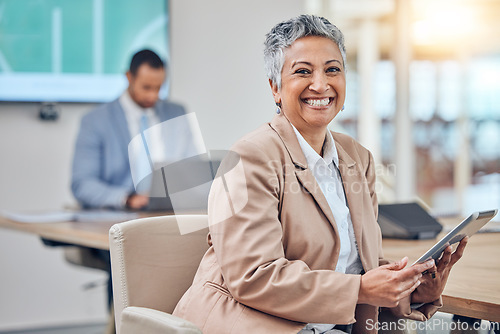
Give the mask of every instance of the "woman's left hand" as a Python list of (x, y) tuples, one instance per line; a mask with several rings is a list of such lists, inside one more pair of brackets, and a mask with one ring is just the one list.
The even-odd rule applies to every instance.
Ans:
[(436, 265), (428, 270), (427, 273), (420, 278), (421, 283), (417, 289), (412, 293), (411, 300), (412, 303), (429, 303), (438, 299), (441, 295), (444, 289), (452, 267), (462, 256), (466, 245), (468, 241), (468, 237), (464, 237), (460, 242), (456, 250), (452, 254), (452, 245), (448, 246), (444, 251), (440, 259), (436, 261)]

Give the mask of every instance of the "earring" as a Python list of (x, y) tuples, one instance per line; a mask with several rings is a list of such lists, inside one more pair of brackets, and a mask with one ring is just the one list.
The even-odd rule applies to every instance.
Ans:
[(340, 111), (344, 111), (345, 110), (345, 106), (344, 104)]
[(276, 114), (280, 114), (281, 112), (281, 105), (280, 103), (276, 103), (277, 108), (276, 109)]

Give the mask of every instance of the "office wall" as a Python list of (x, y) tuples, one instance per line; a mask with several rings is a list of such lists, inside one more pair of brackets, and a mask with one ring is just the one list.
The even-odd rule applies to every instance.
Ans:
[[(210, 149), (227, 149), (236, 139), (272, 118), (275, 107), (263, 69), (262, 52), (264, 35), (275, 23), (303, 12), (303, 0), (254, 0), (245, 2), (225, 0), (171, 0), (171, 51), (170, 70), (172, 99), (183, 104), (191, 111), (196, 111), (206, 146)], [(85, 292), (82, 285), (93, 282), (103, 283), (105, 276), (98, 271), (75, 267), (65, 263), (61, 249), (43, 247), (35, 236), (0, 229), (0, 330), (79, 323), (102, 322), (106, 321), (105, 294), (103, 285)], [(0, 210), (34, 210), (57, 209), (74, 203), (69, 190), (70, 166), (74, 141), (80, 117), (90, 109), (91, 105), (61, 104), (61, 118), (55, 122), (42, 122), (37, 117), (39, 104), (18, 103), (0, 105)]]
[[(105, 288), (102, 284), (105, 279), (105, 272), (68, 265), (65, 261), (61, 249), (44, 247), (37, 236), (0, 229), (0, 331), (19, 328), (60, 325), (72, 323), (105, 322), (106, 318)], [(38, 119), (39, 104), (21, 103), (19, 104), (0, 104), (0, 210), (26, 211), (55, 210), (74, 203), (69, 188), (70, 164), (74, 140), (80, 118), (92, 105), (61, 105), (61, 116), (56, 122), (43, 122)], [(99, 284), (95, 289), (83, 290), (85, 284), (95, 282)]]
[(172, 0), (171, 5), (172, 16), (171, 21), (171, 54), (173, 66), (171, 70), (172, 84), (171, 94), (173, 99), (183, 102), (190, 111), (196, 112), (207, 147), (211, 149), (226, 149), (240, 137), (273, 117), (275, 110), (275, 106), (263, 66), (263, 44), (265, 34), (277, 23), (304, 12), (304, 0), (276, 0), (238, 1), (218, 0), (206, 1), (200, 0), (192, 1)]

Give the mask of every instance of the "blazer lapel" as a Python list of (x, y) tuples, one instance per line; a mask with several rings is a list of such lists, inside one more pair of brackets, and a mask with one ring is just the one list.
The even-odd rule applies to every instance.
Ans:
[[(364, 179), (356, 167), (356, 163), (338, 142), (339, 141), (335, 141), (339, 159), (339, 168), (350, 213), (355, 236), (358, 244), (362, 241), (362, 236), (363, 212), (367, 209), (362, 207), (363, 199), (363, 193), (362, 195)], [(358, 250), (362, 261), (364, 258), (361, 248), (360, 246)], [(334, 137), (335, 139), (335, 133), (332, 133)], [(366, 263), (364, 260), (362, 263)]]
[(119, 142), (121, 147), (122, 154), (126, 157), (128, 162), (128, 145), (131, 140), (130, 134), (127, 122), (124, 111), (119, 102), (119, 99), (112, 102), (110, 110), (111, 124), (114, 124), (116, 126), (114, 128), (120, 138)]
[(276, 131), (282, 140), (295, 166), (295, 173), (299, 181), (306, 190), (311, 194), (321, 210), (324, 214), (334, 229), (336, 236), (339, 235), (336, 223), (329, 205), (314, 176), (308, 167), (306, 159), (299, 144), (293, 129), (287, 118), (282, 114), (281, 114), (274, 117), (270, 124), (272, 128)]

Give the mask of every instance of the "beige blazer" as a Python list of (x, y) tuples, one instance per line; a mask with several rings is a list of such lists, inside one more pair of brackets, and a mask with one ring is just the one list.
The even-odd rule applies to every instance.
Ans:
[[(308, 166), (295, 134), (288, 120), (281, 114), (237, 142), (231, 149), (234, 154), (223, 161), (209, 195), (209, 249), (202, 260), (192, 285), (177, 305), (174, 314), (194, 323), (206, 334), (241, 333), (296, 333), (308, 323), (355, 324), (352, 331), (360, 333), (375, 332), (373, 324), (378, 317), (378, 307), (357, 304), (361, 276), (334, 272), (339, 254), (340, 241), (336, 223), (328, 203)], [(333, 133), (339, 157), (339, 165), (363, 268), (367, 271), (384, 263), (381, 246), (381, 233), (376, 220), (378, 206), (375, 191), (375, 166), (370, 152), (353, 139), (343, 134)], [(394, 311), (399, 315), (424, 320), (437, 310), (439, 303), (425, 305), (418, 310), (410, 310), (409, 300)]]

